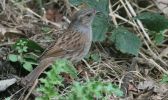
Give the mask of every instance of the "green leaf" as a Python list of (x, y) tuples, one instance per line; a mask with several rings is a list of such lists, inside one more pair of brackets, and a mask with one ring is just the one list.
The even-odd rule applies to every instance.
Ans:
[[(62, 71), (60, 72), (65, 72), (70, 74), (73, 78), (76, 78), (77, 76), (77, 72), (73, 65), (72, 64), (72, 63), (65, 59), (57, 59), (54, 65), (57, 69), (58, 70)], [(61, 69), (63, 70), (60, 70)]]
[(112, 91), (115, 95), (119, 96), (123, 96), (123, 91), (122, 91), (116, 86), (112, 84), (108, 84), (108, 86), (106, 88), (107, 90)]
[(114, 30), (113, 31), (110, 39), (115, 43), (116, 48), (120, 50), (121, 52), (126, 53), (132, 54), (134, 55), (138, 55), (139, 50), (141, 46), (141, 44), (140, 40), (137, 36), (130, 32), (126, 29), (122, 27), (118, 27), (120, 28), (117, 28)]
[[(14, 43), (14, 48), (20, 48), (19, 50), (21, 50), (28, 51), (26, 50), (28, 46), (28, 49), (36, 51), (37, 50), (41, 52), (45, 51), (44, 50), (40, 45), (33, 41), (28, 39), (23, 38), (18, 40), (17, 40), (15, 44)], [(22, 47), (23, 48), (21, 48), (21, 47)]]
[(161, 34), (156, 34), (154, 38), (155, 43), (157, 44), (161, 44), (164, 40), (164, 36)]
[(84, 0), (70, 0), (68, 1), (74, 5), (77, 5), (81, 4)]
[(158, 32), (164, 30), (168, 28), (168, 19), (167, 19), (163, 16), (157, 13), (147, 12), (143, 12), (145, 13), (142, 13), (136, 17), (134, 18), (137, 18), (142, 21), (142, 22), (149, 30)]
[(102, 12), (103, 14), (108, 15), (109, 10), (108, 6), (108, 2), (110, 1), (107, 0), (83, 0), (90, 6), (88, 7), (94, 8), (98, 11)]
[(100, 12), (99, 15), (96, 15), (95, 19), (92, 25), (93, 29), (93, 41), (101, 41), (105, 40), (105, 34), (107, 31), (109, 26), (108, 21), (108, 15), (109, 11), (108, 4), (108, 0), (70, 0), (71, 3), (76, 5), (77, 3), (77, 5), (81, 3), (86, 3), (84, 4), (88, 5), (89, 8), (93, 8)]
[(167, 74), (163, 74), (162, 78), (161, 83), (168, 83), (168, 75)]
[(18, 61), (18, 55), (13, 54), (9, 54), (8, 57), (10, 61), (14, 62)]
[[(116, 86), (109, 82), (110, 83), (107, 83), (99, 81), (94, 81), (95, 80), (91, 81), (88, 81), (84, 83), (74, 82), (72, 88), (71, 92), (68, 94), (66, 98), (68, 98), (65, 100), (81, 100), (79, 99), (86, 100), (92, 100), (96, 98), (99, 100), (99, 99), (102, 100), (103, 98), (107, 98), (104, 96), (109, 96), (113, 93), (118, 96), (123, 96), (123, 92)], [(83, 99), (84, 98), (86, 99)]]
[(55, 63), (52, 65), (52, 69), (49, 71), (44, 73), (48, 76), (44, 79), (45, 78), (40, 79), (41, 83), (42, 83), (44, 84), (39, 87), (41, 88), (37, 88), (39, 89), (37, 90), (43, 94), (43, 96), (39, 98), (43, 98), (43, 100), (46, 100), (46, 98), (50, 98), (49, 99), (50, 100), (51, 97), (52, 98), (57, 97), (57, 99), (59, 95), (57, 91), (54, 89), (52, 88), (55, 88), (55, 85), (60, 86), (65, 86), (62, 84), (63, 80), (62, 76), (59, 74), (63, 73), (61, 72), (70, 73), (71, 76), (77, 76), (77, 73), (75, 68), (73, 68), (72, 64), (68, 61), (64, 59), (57, 59)]
[(11, 97), (7, 97), (7, 98), (4, 99), (6, 100), (11, 100)]
[(109, 26), (108, 21), (106, 17), (106, 15), (105, 17), (102, 13), (101, 15), (95, 17), (94, 21), (92, 25), (93, 29), (93, 41), (101, 41), (105, 40), (105, 34), (107, 31)]
[[(38, 57), (33, 53), (26, 53), (28, 54), (24, 54), (24, 58), (26, 61), (30, 61), (35, 63), (36, 61), (37, 63)], [(36, 65), (37, 65), (37, 64), (36, 63)]]
[(95, 61), (99, 61), (100, 59), (100, 54), (98, 53), (94, 53), (90, 55), (92, 60)]
[(46, 26), (45, 26), (41, 28), (42, 32), (47, 33), (51, 31), (51, 28)]
[(32, 71), (33, 70), (32, 63), (30, 62), (25, 61), (23, 65), (24, 69), (26, 69), (28, 71)]
[(106, 0), (70, 0), (70, 4), (71, 3), (75, 5), (78, 5), (82, 3), (84, 3), (88, 5), (88, 7), (93, 8), (97, 9), (96, 10), (101, 12), (107, 16), (108, 16), (109, 9), (108, 6), (108, 2), (110, 1)]

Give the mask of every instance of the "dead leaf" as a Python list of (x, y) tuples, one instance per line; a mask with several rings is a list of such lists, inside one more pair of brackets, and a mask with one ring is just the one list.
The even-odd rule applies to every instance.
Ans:
[(140, 94), (136, 100), (151, 100), (151, 96), (153, 95), (153, 89), (151, 89), (144, 92), (145, 93)]
[(154, 3), (155, 1), (156, 6), (166, 15), (168, 16), (168, 0), (153, 0)]
[(155, 83), (153, 80), (145, 80), (147, 81), (140, 82), (137, 87), (139, 90), (144, 90), (148, 88), (149, 89), (155, 88), (159, 88)]
[[(150, 79), (149, 80), (142, 82), (139, 83), (138, 88), (138, 89), (145, 90), (147, 89), (150, 90), (152, 89), (153, 91), (154, 92), (158, 95), (152, 95), (152, 98), (156, 98), (153, 100), (162, 100), (159, 98), (163, 98), (168, 91), (168, 85), (167, 84), (163, 84), (159, 83), (161, 84), (154, 82), (156, 81), (154, 81)], [(144, 97), (144, 96), (145, 95), (141, 96), (138, 98)], [(149, 90), (147, 93), (148, 95)]]
[(166, 48), (160, 53), (160, 57), (168, 57), (168, 47)]

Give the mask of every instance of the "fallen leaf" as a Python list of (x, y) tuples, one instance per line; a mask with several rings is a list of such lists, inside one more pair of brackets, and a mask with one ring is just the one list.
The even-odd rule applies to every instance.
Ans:
[(168, 16), (168, 5), (167, 7), (168, 3), (168, 0), (153, 0), (154, 3), (155, 1), (156, 6), (166, 15)]

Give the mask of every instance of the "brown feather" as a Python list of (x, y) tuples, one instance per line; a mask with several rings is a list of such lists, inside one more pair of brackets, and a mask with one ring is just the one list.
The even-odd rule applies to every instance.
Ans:
[[(73, 62), (77, 62), (81, 60), (88, 52), (90, 48), (92, 40), (92, 33), (91, 24), (95, 14), (94, 15), (95, 10), (91, 9), (87, 9), (89, 10), (80, 11), (75, 15), (73, 16), (75, 17), (72, 21), (68, 29), (63, 32), (55, 41), (55, 42), (50, 45), (45, 51), (40, 58), (40, 60), (39, 64), (34, 70), (21, 80), (21, 84), (24, 85), (31, 85), (40, 75), (40, 74), (58, 58), (64, 58), (69, 60)], [(87, 14), (92, 14), (92, 16), (89, 16), (88, 18)]]

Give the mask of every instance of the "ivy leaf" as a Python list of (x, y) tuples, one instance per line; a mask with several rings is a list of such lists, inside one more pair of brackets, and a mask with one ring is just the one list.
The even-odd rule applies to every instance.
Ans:
[(117, 28), (114, 30), (113, 31), (110, 39), (115, 43), (116, 48), (120, 50), (121, 52), (126, 53), (132, 54), (134, 55), (138, 55), (139, 50), (141, 46), (141, 44), (140, 40), (137, 36), (130, 32), (126, 29), (122, 27), (118, 27), (120, 28)]
[(163, 16), (157, 13), (147, 12), (143, 12), (145, 13), (142, 13), (136, 17), (134, 18), (136, 18), (142, 21), (142, 22), (149, 30), (157, 32), (161, 31), (168, 28), (168, 19), (167, 19)]
[(101, 41), (105, 40), (105, 33), (107, 32), (109, 24), (108, 25), (108, 21), (106, 17), (106, 15), (105, 17), (102, 13), (101, 15), (95, 17), (94, 21), (92, 25), (93, 29), (93, 41)]

